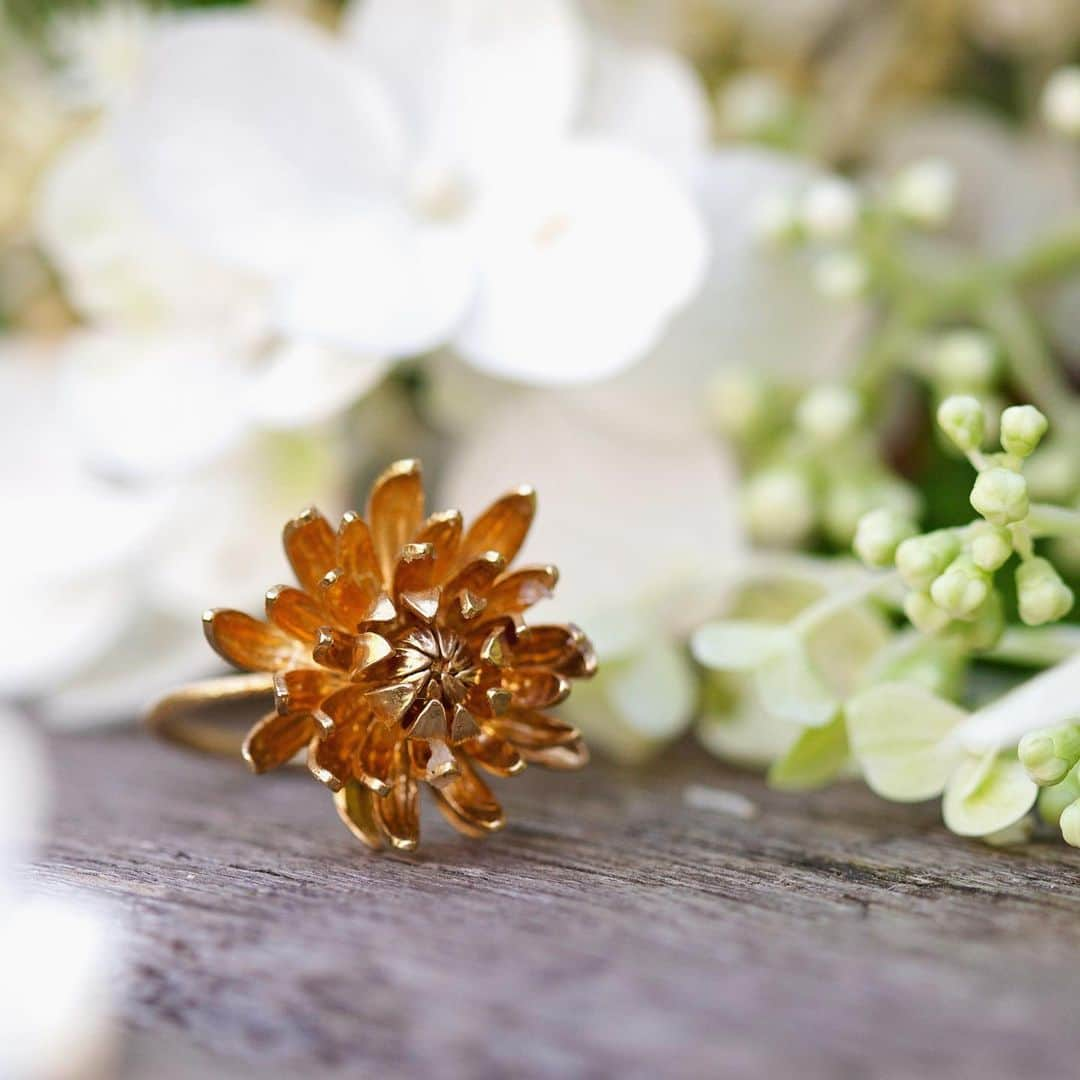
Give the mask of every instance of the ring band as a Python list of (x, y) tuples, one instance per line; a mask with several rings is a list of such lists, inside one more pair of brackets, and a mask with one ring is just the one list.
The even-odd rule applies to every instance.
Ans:
[(198, 717), (202, 708), (264, 698), (272, 702), (274, 687), (272, 673), (261, 673), (229, 675), (191, 683), (160, 698), (147, 711), (143, 721), (153, 733), (173, 743), (207, 753), (240, 759), (245, 728), (233, 731), (219, 721)]

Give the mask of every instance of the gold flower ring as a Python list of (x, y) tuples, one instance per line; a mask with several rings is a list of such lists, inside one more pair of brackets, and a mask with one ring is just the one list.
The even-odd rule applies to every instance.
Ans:
[[(277, 585), (266, 593), (266, 622), (234, 610), (207, 610), (203, 618), (207, 640), (222, 657), (248, 674), (210, 679), (178, 689), (155, 703), (145, 719), (155, 733), (201, 750), (241, 754), (257, 774), (285, 764), (306, 748), (308, 769), (333, 792), (337, 812), (352, 832), (372, 848), (415, 849), (419, 838), (419, 787), (427, 783), (443, 815), (461, 832), (478, 837), (503, 827), (503, 811), (477, 769), (499, 776), (513, 776), (532, 763), (559, 769), (581, 768), (589, 755), (577, 729), (545, 712), (569, 696), (572, 680), (594, 674), (596, 657), (587, 637), (575, 625), (524, 625), (523, 612), (553, 592), (558, 572), (550, 565), (507, 569), (521, 548), (536, 510), (535, 492), (525, 487), (500, 497), (465, 530), (458, 510), (425, 516), (420, 464), (409, 459), (391, 465), (374, 483), (365, 517), (347, 512), (336, 533), (325, 517), (311, 508), (284, 526), (284, 548), (301, 587)], [(199, 715), (203, 706), (272, 696), (274, 710), (254, 725), (240, 747), (224, 725)]]

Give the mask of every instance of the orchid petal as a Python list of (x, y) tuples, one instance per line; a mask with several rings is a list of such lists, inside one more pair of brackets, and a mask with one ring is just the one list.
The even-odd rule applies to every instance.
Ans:
[(579, 383), (605, 378), (635, 362), (654, 344), (674, 312), (689, 300), (700, 283), (706, 261), (706, 239), (698, 212), (663, 167), (631, 149), (599, 140), (579, 139), (506, 181), (478, 209), (481, 252), (481, 288), (455, 344), (472, 364), (492, 374), (540, 384)]
[(587, 90), (583, 120), (584, 128), (622, 141), (666, 164), (677, 176), (690, 179), (704, 154), (708, 140), (710, 121), (709, 109), (703, 85), (692, 67), (675, 53), (655, 47), (622, 45), (614, 42), (598, 42), (594, 50), (591, 77)]
[(400, 124), (378, 83), (346, 62), (331, 38), (309, 24), (280, 15), (246, 10), (232, 12), (192, 13), (163, 22), (151, 38), (138, 90), (115, 121), (123, 161), (153, 217), (202, 250), (252, 270), (276, 276), (287, 270), (306, 247), (312, 228), (355, 212), (368, 199), (384, 192), (402, 165)]
[(569, 0), (445, 0), (366, 0), (349, 5), (342, 30), (357, 59), (381, 75), (415, 136), (415, 150), (421, 160), (476, 175), (523, 154), (554, 143), (567, 133), (578, 103), (584, 72), (585, 44), (579, 18)]

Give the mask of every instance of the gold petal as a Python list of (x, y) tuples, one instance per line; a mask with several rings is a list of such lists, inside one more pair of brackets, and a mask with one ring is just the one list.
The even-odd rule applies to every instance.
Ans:
[(437, 805), (449, 822), (457, 829), (467, 835), (480, 836), (501, 829), (505, 821), (501, 807), (488, 787), (479, 777), (466, 759), (458, 755), (460, 774), (442, 787), (432, 789)]
[(575, 770), (584, 767), (590, 759), (589, 750), (581, 738), (571, 742), (542, 749), (528, 749), (519, 747), (521, 755), (527, 762), (554, 769), (565, 770)]
[(434, 582), (435, 548), (431, 543), (408, 543), (402, 548), (394, 573), (392, 594), (396, 604), (407, 593), (422, 593), (430, 590)]
[(326, 624), (326, 617), (320, 604), (305, 592), (292, 586), (278, 585), (266, 591), (265, 606), (267, 617), (280, 629), (290, 636), (312, 645), (316, 641), (319, 629)]
[(462, 593), (468, 592), (475, 598), (481, 598), (493, 584), (507, 564), (504, 557), (495, 551), (487, 551), (472, 559), (458, 570), (446, 584), (442, 594), (449, 599), (455, 598)]
[(242, 756), (254, 773), (264, 773), (288, 762), (322, 730), (320, 725), (312, 715), (302, 713), (282, 716), (275, 712), (263, 718), (248, 733), (243, 743)]
[(393, 580), (394, 571), (401, 548), (415, 536), (423, 521), (424, 499), (420, 466), (416, 460), (403, 460), (393, 464), (381, 474), (373, 486), (368, 503), (367, 517), (378, 562), (385, 587), (389, 589)]
[(543, 750), (551, 747), (567, 745), (580, 739), (580, 734), (576, 728), (557, 718), (530, 710), (512, 708), (506, 715), (483, 721), (484, 729), (512, 743), (528, 758), (526, 751)]
[(507, 565), (511, 563), (522, 545), (530, 527), (536, 510), (536, 495), (531, 487), (522, 487), (501, 497), (479, 516), (469, 529), (462, 542), (457, 565), (463, 565), (488, 551), (494, 551), (501, 555)]
[(338, 530), (336, 541), (336, 560), (334, 565), (342, 568), (349, 574), (356, 577), (372, 576), (379, 579), (380, 573), (369, 525), (356, 511), (349, 511), (343, 517)]
[(506, 777), (515, 775), (526, 769), (526, 761), (512, 744), (487, 733), (482, 733), (463, 745), (462, 750), (487, 771), (497, 776)]
[(423, 525), (416, 537), (417, 543), (429, 543), (434, 547), (436, 555), (433, 577), (435, 583), (442, 583), (456, 562), (463, 529), (462, 514), (455, 509), (432, 514)]
[(296, 642), (276, 627), (238, 611), (223, 609), (207, 610), (203, 616), (204, 633), (211, 647), (228, 662), (243, 670), (256, 671), (275, 671), (300, 660), (300, 651)]
[(398, 738), (393, 731), (381, 724), (372, 723), (368, 728), (361, 741), (356, 754), (356, 778), (380, 797), (389, 794)]
[(415, 849), (419, 840), (419, 787), (410, 774), (408, 753), (402, 743), (398, 743), (390, 789), (387, 795), (374, 801), (373, 808), (375, 818), (389, 844), (396, 849), (410, 851)]
[(483, 694), (488, 707), (488, 713), (493, 717), (501, 716), (506, 713), (512, 703), (511, 693), (501, 687), (488, 688)]
[(343, 569), (337, 568), (327, 573), (319, 582), (318, 593), (327, 615), (339, 626), (355, 634), (361, 624), (368, 620), (379, 597), (379, 583), (372, 577), (358, 578), (349, 575)]
[(354, 656), (355, 670), (365, 669), (391, 655), (394, 649), (387, 640), (379, 634), (371, 632), (366, 632), (359, 635), (356, 639), (356, 646)]
[(357, 638), (353, 635), (336, 628), (323, 626), (320, 630), (319, 635), (312, 651), (313, 659), (321, 666), (343, 672), (349, 672), (354, 668), (357, 643)]
[(366, 698), (369, 706), (377, 719), (389, 727), (399, 723), (412, 704), (426, 679), (426, 673), (397, 683), (368, 692)]
[(466, 709), (460, 705), (455, 705), (453, 719), (450, 730), (450, 741), (455, 744), (480, 735), (481, 730), (472, 714)]
[(542, 709), (559, 704), (567, 698), (571, 691), (571, 684), (567, 679), (550, 671), (540, 670), (519, 670), (507, 669), (502, 672), (501, 681), (502, 687), (511, 694), (513, 704), (522, 708)]
[(553, 566), (522, 567), (506, 575), (497, 581), (487, 594), (487, 615), (492, 616), (521, 613), (536, 603), (553, 595), (558, 579), (558, 570)]
[(358, 748), (369, 726), (362, 723), (350, 723), (336, 726), (328, 736), (312, 738), (308, 746), (307, 765), (312, 774), (322, 783), (335, 792), (356, 778), (357, 767), (356, 758)]
[(317, 668), (298, 668), (274, 674), (275, 707), (281, 715), (297, 712), (315, 712), (343, 683), (339, 674)]
[(383, 847), (383, 835), (374, 816), (374, 804), (377, 798), (368, 788), (356, 782), (350, 782), (334, 793), (334, 803), (340, 817), (352, 834), (373, 849), (378, 850)]
[(436, 588), (420, 592), (409, 592), (401, 594), (401, 602), (404, 608), (410, 610), (420, 618), (429, 622), (433, 620), (438, 612), (440, 600), (440, 591)]
[(304, 591), (314, 594), (320, 580), (334, 567), (336, 556), (334, 532), (326, 518), (312, 506), (285, 525), (283, 539), (286, 555)]
[(365, 688), (352, 684), (346, 684), (329, 695), (322, 703), (321, 710), (331, 721), (335, 729), (343, 729), (351, 725), (366, 727), (372, 718), (372, 712)]
[(579, 628), (571, 624), (566, 626), (554, 625), (530, 626), (521, 631), (511, 649), (510, 664), (516, 668), (545, 668), (569, 677), (587, 677), (593, 674), (596, 668), (596, 657), (589, 640)]
[(445, 708), (440, 700), (434, 699), (426, 703), (408, 730), (408, 738), (425, 740), (436, 739), (445, 739), (447, 734), (447, 721)]

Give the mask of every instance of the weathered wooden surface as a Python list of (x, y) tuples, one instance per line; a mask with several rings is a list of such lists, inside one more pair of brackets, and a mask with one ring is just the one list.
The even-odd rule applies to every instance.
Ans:
[[(160, 1056), (181, 1045), (224, 1059), (201, 1075), (460, 1077), (754, 1077), (1075, 1076), (1080, 1065), (1080, 854), (1047, 842), (1004, 853), (949, 836), (937, 825), (938, 808), (889, 806), (855, 785), (804, 798), (780, 795), (686, 747), (650, 774), (599, 765), (569, 777), (535, 769), (499, 787), (511, 814), (507, 831), (483, 843), (459, 839), (427, 805), (421, 853), (413, 857), (371, 855), (338, 824), (328, 796), (304, 774), (252, 777), (228, 761), (200, 758), (129, 732), (56, 738), (52, 744), (61, 803), (51, 840), (34, 872), (38, 890), (82, 890), (113, 906), (129, 927), (132, 977), (123, 1016), (136, 1046), (129, 1072), (141, 1079), (162, 1075)], [(685, 799), (689, 784), (739, 791), (761, 808), (752, 821), (697, 807)]]

